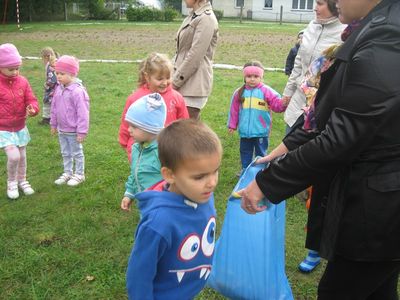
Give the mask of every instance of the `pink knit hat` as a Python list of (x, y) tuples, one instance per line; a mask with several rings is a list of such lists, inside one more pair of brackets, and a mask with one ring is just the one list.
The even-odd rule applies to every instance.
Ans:
[(66, 55), (64, 55), (57, 59), (57, 60), (55, 64), (55, 71), (58, 72), (68, 73), (76, 77), (79, 71), (79, 61), (75, 57)]
[(15, 67), (19, 66), (22, 64), (22, 60), (20, 55), (17, 49), (13, 44), (8, 43), (0, 45), (0, 68)]

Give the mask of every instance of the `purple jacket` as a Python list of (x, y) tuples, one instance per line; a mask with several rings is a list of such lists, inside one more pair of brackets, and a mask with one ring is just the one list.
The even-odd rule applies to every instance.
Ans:
[(80, 82), (74, 82), (65, 87), (61, 84), (56, 87), (51, 105), (51, 117), (50, 124), (52, 128), (56, 128), (60, 131), (65, 132), (73, 132), (83, 136), (87, 135), (89, 127), (89, 97), (85, 88)]

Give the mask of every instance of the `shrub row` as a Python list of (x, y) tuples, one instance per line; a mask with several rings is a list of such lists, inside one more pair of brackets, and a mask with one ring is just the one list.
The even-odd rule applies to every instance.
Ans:
[(128, 21), (135, 21), (133, 22), (140, 21), (144, 22), (155, 21), (159, 21), (170, 22), (174, 20), (179, 14), (179, 12), (172, 8), (168, 7), (162, 10), (146, 7), (129, 7), (126, 11), (126, 16)]

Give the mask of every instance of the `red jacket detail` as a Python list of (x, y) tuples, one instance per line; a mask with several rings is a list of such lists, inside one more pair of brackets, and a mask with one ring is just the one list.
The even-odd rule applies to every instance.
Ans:
[(3, 131), (17, 132), (25, 127), (26, 111), (27, 106), (31, 104), (35, 111), (35, 115), (39, 112), (39, 108), (37, 99), (35, 96), (27, 79), (20, 75), (13, 77), (8, 77), (0, 73), (0, 130)]
[[(167, 109), (167, 114), (166, 118), (165, 125), (166, 126), (178, 119), (185, 119), (189, 118), (189, 116), (184, 99), (180, 93), (173, 89), (170, 84), (165, 92), (161, 94), (165, 102)], [(146, 85), (142, 85), (127, 98), (121, 119), (121, 124), (119, 130), (119, 141), (120, 145), (124, 148), (127, 153), (129, 161), (131, 161), (131, 149), (134, 142), (133, 138), (129, 135), (128, 129), (129, 125), (125, 120), (125, 116), (127, 111), (131, 104), (140, 98), (154, 92), (150, 91)]]

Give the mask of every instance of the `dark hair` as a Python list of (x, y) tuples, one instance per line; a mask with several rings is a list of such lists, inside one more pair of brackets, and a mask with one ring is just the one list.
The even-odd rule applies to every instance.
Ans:
[[(255, 61), (251, 61), (244, 64), (243, 69), (249, 66), (256, 66), (261, 68), (264, 69), (263, 64), (262, 66), (261, 62), (254, 60)], [(242, 104), (243, 103), (245, 99), (243, 97), (243, 93), (245, 88), (245, 84), (243, 84), (243, 86), (239, 88), (238, 93), (239, 100)]]
[(196, 159), (199, 155), (219, 153), (222, 154), (222, 148), (221, 143), (216, 133), (205, 124), (203, 122), (192, 119), (182, 119), (172, 123), (161, 131), (157, 137), (159, 158), (162, 166), (176, 171), (187, 159)]
[(328, 6), (329, 11), (331, 12), (333, 16), (337, 17), (338, 15), (339, 14), (336, 6), (337, 0), (325, 0)]

